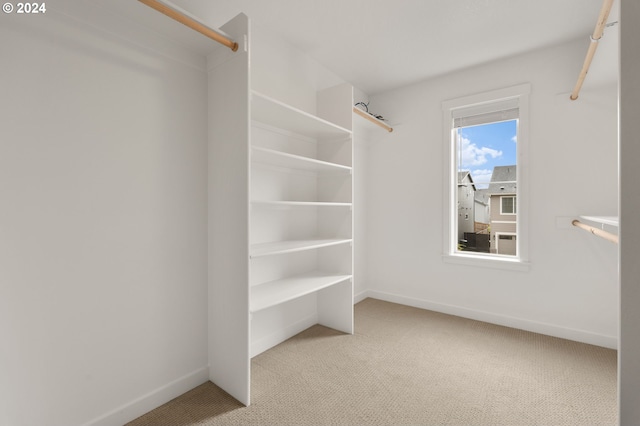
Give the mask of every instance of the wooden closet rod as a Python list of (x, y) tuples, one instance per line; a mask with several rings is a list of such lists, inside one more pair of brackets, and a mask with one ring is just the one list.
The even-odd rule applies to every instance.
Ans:
[(575, 86), (570, 96), (571, 101), (577, 99), (583, 83), (585, 79), (594, 56), (600, 39), (601, 39), (614, 0), (604, 0), (594, 31), (591, 37), (591, 42), (588, 49), (583, 66)]
[(173, 8), (157, 0), (137, 0), (142, 3), (187, 26), (196, 31), (231, 49), (234, 53), (238, 48), (238, 44), (224, 35), (222, 35), (210, 28), (190, 17), (189, 17)]
[(393, 132), (393, 128), (385, 123), (374, 117), (371, 114), (367, 113), (356, 107), (353, 107), (353, 111), (362, 117), (383, 128), (389, 132)]
[(618, 235), (613, 234), (603, 230), (587, 225), (583, 223), (578, 220), (573, 220), (571, 224), (589, 232), (595, 235), (617, 244), (619, 241)]

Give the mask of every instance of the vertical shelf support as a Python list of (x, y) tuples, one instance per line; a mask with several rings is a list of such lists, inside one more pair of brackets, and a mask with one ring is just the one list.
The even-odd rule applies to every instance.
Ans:
[[(208, 82), (208, 115), (209, 127), (208, 158), (208, 222), (209, 226), (208, 245), (208, 283), (209, 376), (210, 380), (245, 405), (250, 405), (249, 292), (248, 284), (249, 274), (248, 222), (249, 218), (249, 180), (248, 175), (249, 157), (249, 54), (246, 50), (232, 54), (221, 50), (213, 55), (230, 55), (229, 59), (209, 69)], [(241, 13), (222, 27), (224, 31), (240, 39), (249, 33), (249, 19)], [(208, 60), (215, 62), (217, 58), (212, 56)]]

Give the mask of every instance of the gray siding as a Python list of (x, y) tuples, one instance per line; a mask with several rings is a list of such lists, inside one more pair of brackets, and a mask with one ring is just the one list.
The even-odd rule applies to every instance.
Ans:
[[(496, 246), (497, 238), (496, 234), (501, 233), (510, 233), (515, 234), (517, 229), (517, 215), (509, 214), (500, 214), (501, 196), (515, 196), (515, 194), (501, 194), (497, 195), (492, 195), (490, 202), (491, 230), (490, 235), (491, 253), (497, 253)], [(500, 254), (511, 254), (515, 255), (515, 239), (511, 242), (503, 241), (500, 247)]]

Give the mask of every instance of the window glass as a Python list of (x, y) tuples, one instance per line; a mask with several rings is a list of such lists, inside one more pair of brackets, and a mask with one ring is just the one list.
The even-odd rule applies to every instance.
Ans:
[(515, 197), (501, 197), (501, 213), (504, 214), (516, 214), (516, 208)]
[[(516, 200), (517, 188), (517, 132), (518, 124), (517, 109), (511, 108), (506, 111), (497, 111), (469, 117), (462, 116), (454, 120), (454, 136), (457, 176), (456, 204), (458, 211), (456, 225), (457, 245), (459, 251), (513, 256), (517, 254), (515, 247), (511, 247), (507, 250), (502, 250), (496, 239), (499, 232), (517, 232)], [(470, 217), (474, 220), (465, 220)]]

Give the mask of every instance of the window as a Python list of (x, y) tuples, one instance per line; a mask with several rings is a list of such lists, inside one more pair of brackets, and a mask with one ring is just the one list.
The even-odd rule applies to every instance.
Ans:
[(501, 199), (501, 212), (499, 212), (503, 215), (507, 214), (514, 215), (516, 214), (516, 197), (514, 196), (502, 196)]
[(527, 269), (527, 219), (526, 166), (522, 166), (526, 158), (528, 104), (529, 84), (443, 102), (446, 165), (445, 188), (447, 213), (444, 217), (444, 257), (446, 261), (476, 265), (522, 269)]

